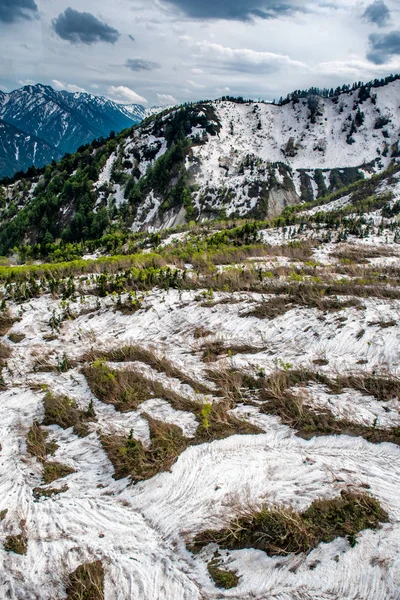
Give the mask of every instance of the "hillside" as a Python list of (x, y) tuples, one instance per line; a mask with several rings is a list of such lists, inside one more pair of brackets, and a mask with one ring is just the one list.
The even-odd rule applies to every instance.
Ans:
[(158, 230), (187, 222), (225, 216), (268, 218), (277, 216), (286, 206), (323, 197), (339, 188), (382, 171), (399, 158), (400, 111), (398, 107), (399, 79), (378, 87), (365, 86), (328, 98), (313, 96), (295, 99), (282, 105), (223, 100), (193, 104), (167, 110), (147, 119), (140, 125), (104, 142), (90, 145), (33, 178), (25, 178), (3, 188), (3, 206), (0, 216), (3, 231), (0, 235), (0, 254), (16, 245), (44, 240), (51, 242), (61, 237), (66, 241), (78, 241), (99, 236), (113, 229), (125, 231)]
[[(0, 581), (3, 597), (49, 600), (90, 596), (99, 600), (224, 600), (348, 600), (398, 600), (400, 573), (397, 567), (400, 530), (400, 325), (400, 165), (391, 165), (389, 169), (316, 201), (287, 207), (276, 221), (225, 220), (154, 232), (118, 232), (97, 240), (48, 247), (50, 262), (39, 261), (40, 247), (20, 249), (20, 258), (36, 259), (21, 266), (0, 265), (0, 437)], [(194, 150), (212, 156), (213, 145), (224, 144), (222, 111), (250, 108), (215, 104), (215, 115), (222, 125), (219, 140), (208, 117), (208, 142)], [(147, 141), (131, 146), (140, 153), (158, 140), (156, 128), (167, 116), (145, 123)], [(111, 156), (139, 135), (139, 128), (124, 139), (111, 140), (103, 160), (111, 169)]]
[[(81, 146), (101, 137), (108, 137), (111, 131), (118, 132), (139, 122), (145, 117), (146, 109), (139, 105), (120, 105), (105, 98), (85, 93), (72, 93), (65, 91), (56, 91), (50, 86), (38, 84), (25, 86), (9, 93), (0, 92), (0, 119), (8, 125), (7, 137), (3, 137), (0, 155), (0, 177), (11, 176), (18, 171), (23, 171), (32, 166), (40, 167), (54, 160), (58, 160), (66, 153), (74, 152)], [(41, 147), (41, 152), (30, 152), (35, 139)], [(12, 127), (17, 129), (14, 135)], [(18, 134), (23, 131), (24, 137)], [(12, 161), (9, 156), (16, 157)]]

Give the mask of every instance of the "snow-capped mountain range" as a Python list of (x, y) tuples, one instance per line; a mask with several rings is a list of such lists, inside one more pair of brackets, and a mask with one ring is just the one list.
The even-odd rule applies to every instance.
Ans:
[[(298, 97), (280, 105), (228, 99), (196, 103), (167, 109), (147, 119), (141, 124), (95, 146), (89, 160), (85, 152), (78, 154), (73, 162), (66, 160), (53, 167), (47, 177), (40, 175), (18, 181), (4, 190), (5, 204), (0, 213), (0, 222), (8, 222), (17, 212), (27, 210), (31, 215), (35, 203), (47, 198), (47, 185), (57, 177), (57, 204), (59, 227), (52, 230), (50, 238), (57, 239), (68, 221), (92, 219), (100, 211), (106, 211), (109, 220), (104, 220), (104, 232), (111, 221), (123, 229), (139, 230), (144, 229), (155, 230), (179, 225), (190, 220), (202, 220), (224, 216), (265, 218), (278, 216), (285, 206), (322, 197), (339, 188), (383, 170), (399, 159), (400, 112), (399, 108), (400, 80), (396, 79), (384, 85), (367, 85), (343, 91), (331, 97), (312, 96)], [(83, 216), (78, 197), (63, 189), (74, 184), (78, 168), (80, 178), (85, 177), (91, 190), (91, 206)], [(33, 241), (47, 232), (35, 226), (31, 218), (28, 240)], [(69, 101), (79, 97), (83, 106), (86, 96), (66, 95)], [(19, 231), (26, 231), (24, 212), (19, 218), (24, 222)], [(49, 111), (48, 104), (40, 103), (41, 111)], [(3, 102), (3, 111), (7, 111), (8, 102)], [(18, 229), (13, 222), (13, 231)]]
[(133, 104), (127, 105), (119, 104), (103, 97), (85, 93), (72, 93), (65, 91), (56, 91), (50, 86), (38, 84), (25, 86), (9, 93), (0, 92), (0, 122), (2, 129), (0, 148), (0, 177), (13, 175), (16, 171), (25, 170), (33, 164), (37, 167), (61, 158), (66, 152), (75, 152), (78, 147), (100, 137), (107, 137), (111, 131), (118, 132), (137, 123), (141, 122), (146, 115), (146, 110), (143, 106)]

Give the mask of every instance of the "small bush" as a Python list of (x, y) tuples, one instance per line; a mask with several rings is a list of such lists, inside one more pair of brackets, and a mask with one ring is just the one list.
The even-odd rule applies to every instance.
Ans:
[(69, 575), (68, 583), (66, 588), (67, 600), (104, 600), (104, 569), (101, 561), (97, 561), (90, 563), (86, 563), (78, 567), (74, 572)]

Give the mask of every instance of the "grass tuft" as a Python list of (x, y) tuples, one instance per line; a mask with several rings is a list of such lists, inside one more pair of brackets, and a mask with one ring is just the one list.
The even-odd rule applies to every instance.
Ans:
[(269, 556), (308, 553), (321, 542), (328, 543), (339, 537), (346, 537), (352, 547), (357, 543), (356, 536), (365, 529), (377, 530), (379, 525), (388, 521), (388, 516), (377, 500), (362, 492), (342, 491), (341, 496), (328, 500), (315, 500), (305, 512), (299, 513), (289, 508), (264, 506), (260, 511), (251, 511), (247, 514), (232, 521), (227, 528), (220, 530), (206, 530), (196, 535), (191, 548), (196, 552), (210, 543), (216, 543), (222, 548), (230, 550), (252, 548), (265, 551)]
[(169, 470), (178, 457), (188, 445), (189, 440), (183, 436), (182, 430), (175, 425), (165, 423), (154, 419), (145, 414), (149, 424), (151, 442), (149, 448), (145, 448), (141, 441), (134, 439), (132, 430), (128, 437), (112, 435), (102, 435), (100, 439), (104, 449), (113, 465), (115, 470), (114, 478), (119, 479), (130, 476), (134, 482), (149, 479), (158, 473)]
[(43, 429), (37, 421), (35, 421), (29, 430), (26, 437), (27, 443), (27, 451), (32, 455), (36, 457), (40, 462), (44, 462), (49, 454), (53, 454), (59, 446), (54, 442), (48, 442), (47, 439), (49, 434)]
[(44, 398), (44, 402), (45, 416), (43, 422), (44, 425), (58, 425), (63, 429), (67, 429), (73, 427), (74, 433), (80, 437), (84, 437), (89, 434), (87, 422), (92, 421), (93, 417), (89, 416), (87, 411), (78, 410), (77, 404), (66, 396), (57, 396), (48, 391)]

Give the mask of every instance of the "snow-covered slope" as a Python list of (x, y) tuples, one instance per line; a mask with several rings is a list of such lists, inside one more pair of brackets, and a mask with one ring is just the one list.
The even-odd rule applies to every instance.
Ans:
[[(143, 123), (102, 144), (93, 146), (90, 161), (84, 152), (78, 155), (73, 166), (67, 161), (51, 169), (60, 186), (60, 173), (73, 179), (78, 165), (92, 189), (90, 214), (82, 218), (94, 219), (98, 210), (105, 209), (116, 225), (132, 230), (169, 228), (189, 221), (229, 216), (265, 218), (278, 216), (286, 206), (328, 195), (339, 188), (382, 171), (399, 159), (400, 110), (398, 104), (400, 93), (400, 79), (377, 87), (363, 87), (328, 98), (313, 96), (295, 99), (283, 105), (223, 100), (204, 102), (166, 109), (145, 119)], [(74, 217), (77, 199), (57, 191), (60, 210), (58, 223)], [(93, 103), (92, 96), (78, 94), (65, 96), (69, 101), (81, 98), (81, 111)], [(12, 196), (20, 209), (26, 204), (26, 196), (17, 198), (13, 187)], [(69, 136), (54, 128), (55, 141)], [(61, 231), (60, 227), (50, 233), (56, 238)], [(34, 227), (30, 231), (31, 239), (37, 239)], [(7, 111), (8, 103), (3, 100), (3, 110)], [(102, 105), (102, 99), (96, 99), (95, 105)], [(48, 183), (42, 176), (41, 182), (44, 186)], [(39, 183), (36, 177), (30, 184)], [(0, 219), (7, 219), (4, 212)]]
[[(398, 218), (384, 218), (380, 210), (364, 215), (363, 228), (371, 218), (368, 234), (349, 234), (346, 242), (338, 241), (346, 226), (333, 227), (330, 242), (323, 221), (300, 232), (297, 227), (264, 229), (254, 253), (225, 265), (214, 255), (220, 276), (210, 280), (209, 270), (187, 264), (182, 289), (150, 287), (135, 295), (137, 305), (129, 311), (129, 293), (101, 293), (101, 282), (136, 286), (126, 278), (128, 262), (99, 262), (82, 277), (64, 265), (65, 281), (42, 277), (36, 289), (34, 270), (21, 283), (18, 268), (0, 289), (14, 323), (1, 314), (3, 368), (0, 401), (0, 595), (17, 600), (50, 600), (66, 598), (71, 574), (80, 565), (101, 561), (104, 571), (104, 592), (93, 597), (106, 600), (349, 600), (399, 600), (400, 473), (400, 352), (400, 292)], [(277, 507), (281, 513), (306, 510), (315, 500), (337, 498), (348, 491), (377, 499), (388, 518), (376, 530), (368, 526), (354, 536), (340, 535), (316, 545), (310, 552), (267, 553), (249, 546), (228, 551), (211, 542), (199, 554), (191, 551), (193, 536), (209, 528), (218, 529), (263, 507)], [(208, 418), (208, 438), (183, 448), (171, 466), (136, 484), (129, 476), (115, 479), (115, 468), (104, 448), (104, 435), (120, 440), (120, 460), (139, 442), (150, 448), (149, 418), (178, 428), (191, 441), (202, 424)], [(101, 400), (119, 372), (141, 374), (158, 384), (157, 393), (128, 409), (121, 409), (120, 399), (136, 400), (128, 388), (119, 396)], [(45, 414), (44, 397), (49, 392), (59, 398), (68, 397), (85, 416), (92, 405), (87, 435), (79, 436), (60, 410)], [(231, 415), (260, 429), (256, 433), (221, 435)], [(33, 433), (39, 428), (54, 452), (45, 458), (34, 454)], [(211, 576), (213, 559), (223, 573), (237, 576), (229, 590)], [(46, 484), (43, 478), (50, 462), (70, 468), (67, 473)], [(201, 248), (215, 230), (196, 228), (191, 235), (192, 253), (197, 240)], [(225, 406), (217, 439), (213, 437), (214, 420), (209, 406)], [(189, 233), (164, 239), (164, 246), (177, 254)], [(97, 394), (91, 389), (86, 369), (90, 365), (102, 374)], [(259, 388), (270, 377), (277, 376), (268, 401), (260, 397)], [(143, 350), (135, 357), (117, 358), (126, 345)], [(399, 174), (392, 177), (393, 203), (400, 198)], [(283, 312), (269, 315), (261, 310), (271, 301)], [(326, 432), (327, 415), (333, 416), (338, 429)], [(214, 349), (213, 363), (205, 362), (206, 349)], [(332, 389), (328, 386), (342, 377), (345, 383)], [(282, 382), (291, 377), (294, 382), (288, 391)], [(303, 417), (314, 415), (314, 430)], [(266, 526), (259, 538), (268, 539), (269, 530)], [(289, 409), (293, 397), (299, 414)], [(318, 285), (326, 291), (315, 296)], [(329, 518), (335, 525), (335, 510)]]
[[(398, 104), (400, 80), (372, 90), (368, 98), (360, 101), (360, 90), (344, 93), (335, 98), (316, 98), (311, 111), (308, 99), (300, 99), (282, 106), (260, 103), (238, 103), (230, 101), (217, 101), (171, 111), (134, 132), (120, 146), (113, 160), (127, 161), (134, 156), (136, 181), (145, 175), (147, 168), (165, 153), (169, 144), (165, 140), (166, 131), (178, 120), (180, 111), (186, 111), (185, 116), (180, 118), (186, 134), (192, 144), (185, 163), (188, 182), (192, 192), (192, 204), (197, 214), (204, 217), (222, 214), (242, 216), (252, 214), (275, 216), (287, 205), (301, 200), (310, 200), (386, 168), (399, 154), (400, 110)], [(172, 213), (165, 215), (149, 210), (149, 206), (162, 205), (166, 198), (153, 189), (149, 189), (145, 200), (139, 208), (135, 227), (168, 225), (181, 219), (180, 206)], [(132, 169), (122, 169), (125, 176), (131, 176)]]

